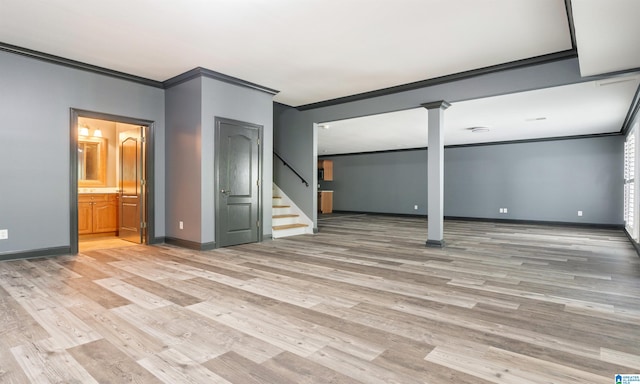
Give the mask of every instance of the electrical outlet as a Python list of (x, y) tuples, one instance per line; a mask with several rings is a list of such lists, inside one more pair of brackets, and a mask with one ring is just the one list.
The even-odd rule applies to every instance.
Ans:
[(580, 210), (577, 212), (578, 216), (583, 216), (583, 211)]
[(418, 205), (414, 205), (414, 210), (418, 210)]
[(499, 213), (504, 213), (504, 208), (499, 208)]
[(8, 239), (8, 229), (4, 229), (0, 230), (0, 240), (7, 239)]
[(179, 229), (183, 230), (184, 224), (183, 226), (183, 221), (179, 221)]
[(503, 211), (505, 214), (508, 213), (508, 209), (507, 208), (503, 208)]

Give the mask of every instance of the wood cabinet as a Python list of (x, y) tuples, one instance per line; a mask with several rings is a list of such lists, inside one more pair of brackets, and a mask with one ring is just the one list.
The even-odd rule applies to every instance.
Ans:
[(117, 232), (118, 228), (118, 194), (78, 194), (78, 235), (113, 232)]
[(319, 191), (318, 194), (318, 211), (322, 213), (332, 213), (333, 205), (333, 191)]
[(78, 202), (78, 234), (89, 234), (93, 232), (93, 216), (92, 212), (93, 204), (91, 201), (82, 201), (82, 195), (79, 195)]
[(328, 181), (332, 181), (333, 179), (333, 161), (331, 160), (319, 160), (318, 162), (318, 166), (319, 174), (323, 176), (318, 178), (321, 180)]

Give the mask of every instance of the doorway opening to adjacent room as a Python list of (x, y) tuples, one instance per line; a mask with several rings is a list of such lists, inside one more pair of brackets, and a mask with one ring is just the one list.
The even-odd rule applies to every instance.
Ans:
[(81, 110), (71, 109), (70, 193), (71, 208), (70, 219), (70, 242), (72, 254), (97, 249), (113, 248), (141, 244), (148, 244), (153, 237), (153, 208), (153, 139), (153, 122)]

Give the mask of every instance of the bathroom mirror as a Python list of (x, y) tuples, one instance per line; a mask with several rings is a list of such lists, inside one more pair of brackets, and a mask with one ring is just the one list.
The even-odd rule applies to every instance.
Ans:
[(78, 141), (78, 187), (102, 187), (106, 186), (106, 161), (108, 148), (107, 139), (103, 138), (87, 137), (81, 137)]

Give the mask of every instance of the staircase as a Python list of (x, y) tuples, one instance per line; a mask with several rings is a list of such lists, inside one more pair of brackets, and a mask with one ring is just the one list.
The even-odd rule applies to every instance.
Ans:
[(313, 234), (312, 223), (292, 201), (274, 184), (273, 187), (272, 225), (272, 238), (279, 238), (304, 234)]

